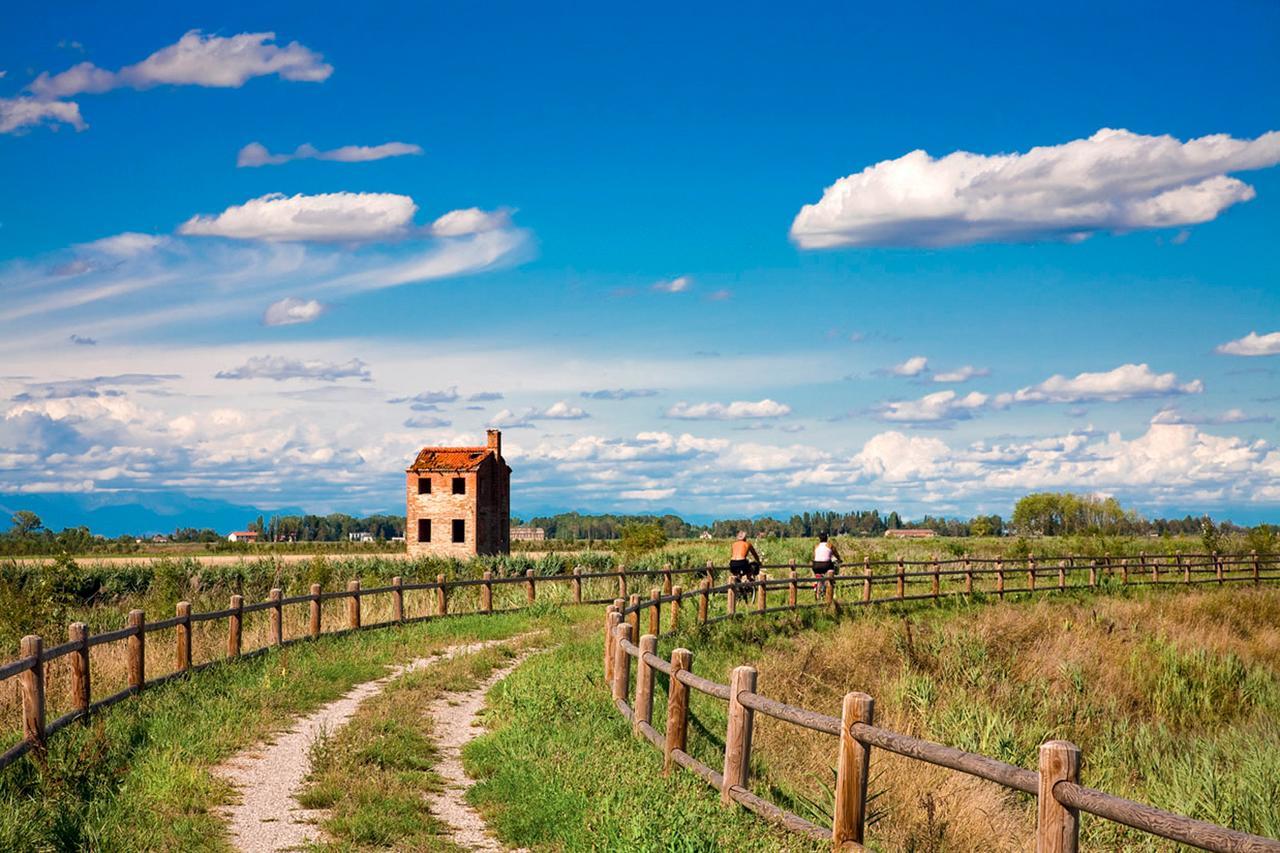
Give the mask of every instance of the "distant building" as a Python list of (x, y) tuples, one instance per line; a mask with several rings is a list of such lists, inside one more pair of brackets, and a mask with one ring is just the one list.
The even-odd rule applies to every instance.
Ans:
[(229, 542), (257, 542), (259, 538), (259, 533), (252, 531), (234, 531), (229, 534), (227, 538)]
[(699, 535), (699, 539), (704, 540), (709, 540), (713, 538), (711, 532), (707, 530), (703, 530)]
[(350, 542), (355, 542), (366, 543), (375, 541), (373, 534), (369, 532), (365, 532), (351, 532), (347, 535)]
[(884, 536), (888, 538), (915, 539), (925, 539), (934, 538), (938, 535), (934, 530), (928, 529), (891, 529), (885, 531)]
[(473, 555), (509, 553), (510, 547), (510, 468), (501, 456), (501, 432), (492, 429), (487, 431), (487, 445), (482, 447), (423, 447), (406, 472), (406, 550), (411, 556), (432, 555), (466, 558)]
[(521, 526), (510, 528), (510, 539), (513, 541), (546, 541), (545, 529), (540, 527)]

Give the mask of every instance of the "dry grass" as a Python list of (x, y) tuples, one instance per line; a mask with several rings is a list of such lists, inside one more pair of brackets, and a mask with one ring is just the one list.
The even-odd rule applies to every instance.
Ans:
[[(1280, 785), (1280, 771), (1241, 766), (1233, 751), (1243, 744), (1263, 761), (1280, 753), (1280, 589), (1236, 588), (1174, 595), (1146, 594), (1131, 598), (1048, 599), (937, 611), (865, 614), (826, 632), (810, 632), (768, 648), (757, 661), (764, 694), (837, 716), (842, 694), (857, 689), (877, 698), (877, 723), (890, 728), (1033, 768), (1038, 743), (1061, 736), (1084, 748), (1086, 784), (1220, 822), (1231, 816), (1240, 828), (1266, 833), (1267, 785)], [(871, 767), (876, 810), (885, 814), (873, 834), (886, 849), (1028, 850), (1034, 818), (1029, 799), (995, 785), (876, 750)], [(771, 777), (819, 801), (823, 795), (815, 780), (830, 780), (834, 751), (827, 738), (798, 737), (796, 728), (763, 719), (758, 724), (757, 754), (767, 763)], [(1202, 764), (1244, 777), (1259, 771), (1259, 791), (1238, 790), (1239, 803), (1223, 803), (1224, 794), (1200, 794), (1199, 788), (1216, 784), (1184, 763), (1177, 744), (1194, 744)], [(1086, 821), (1094, 843), (1149, 845), (1139, 834), (1118, 834), (1100, 821)], [(1260, 795), (1262, 816), (1250, 812), (1250, 803)]]

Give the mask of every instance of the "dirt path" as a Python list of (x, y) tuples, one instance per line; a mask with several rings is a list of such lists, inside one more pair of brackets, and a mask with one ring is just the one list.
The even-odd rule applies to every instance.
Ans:
[(430, 711), (434, 721), (433, 734), (440, 756), (434, 768), (444, 781), (444, 790), (428, 795), (427, 800), (431, 813), (450, 827), (449, 839), (462, 848), (485, 851), (503, 851), (507, 849), (489, 834), (482, 817), (465, 799), (466, 791), (473, 784), (462, 766), (461, 751), (465, 745), (484, 731), (478, 724), (478, 717), (485, 704), (487, 692), (521, 664), (531, 652), (526, 652), (495, 671), (481, 684), (469, 691), (445, 693), (432, 704)]
[(321, 833), (317, 824), (325, 812), (303, 809), (295, 799), (310, 768), (310, 746), (322, 735), (334, 733), (352, 717), (361, 703), (382, 691), (391, 681), (407, 673), (462, 655), (470, 654), (512, 640), (497, 640), (450, 647), (434, 655), (392, 668), (384, 678), (359, 684), (341, 698), (322, 707), (271, 741), (238, 754), (213, 771), (234, 785), (240, 795), (239, 802), (220, 811), (227, 824), (233, 846), (244, 853), (257, 853), (296, 849), (319, 839)]

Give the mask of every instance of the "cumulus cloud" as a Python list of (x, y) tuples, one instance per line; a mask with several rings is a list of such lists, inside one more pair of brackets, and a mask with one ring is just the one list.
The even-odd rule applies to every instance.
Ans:
[(372, 379), (368, 366), (359, 359), (352, 359), (344, 363), (336, 363), (317, 360), (303, 360), (272, 356), (255, 356), (249, 358), (244, 365), (216, 373), (215, 378), (233, 380), (256, 379), (268, 379), (279, 381), (294, 379), (306, 379), (326, 381), (335, 381), (346, 378), (357, 378), (366, 382)]
[(84, 122), (77, 103), (68, 101), (55, 101), (26, 97), (0, 98), (0, 134), (21, 133), (32, 127), (47, 125), (56, 129), (61, 124), (67, 124), (79, 131), (87, 129), (88, 125)]
[(605, 389), (581, 392), (580, 396), (585, 399), (608, 400), (624, 400), (636, 398), (644, 398), (656, 396), (659, 392), (655, 389), (627, 389), (619, 388), (617, 389)]
[(974, 378), (989, 376), (990, 371), (986, 368), (978, 368), (971, 365), (965, 365), (953, 370), (936, 373), (931, 380), (936, 383), (962, 383)]
[(973, 418), (973, 413), (987, 405), (989, 396), (975, 391), (961, 397), (952, 389), (928, 394), (917, 400), (886, 402), (877, 409), (879, 419), (891, 422), (916, 423), (933, 423)]
[(1199, 379), (1180, 384), (1175, 373), (1156, 374), (1144, 363), (1140, 364), (1126, 364), (1105, 372), (1083, 372), (1072, 378), (1057, 374), (1037, 385), (1023, 388), (1015, 392), (998, 395), (994, 402), (1001, 407), (1014, 403), (1076, 403), (1094, 401), (1114, 402), (1128, 399), (1197, 394), (1203, 392), (1203, 384)]
[(1280, 331), (1261, 335), (1254, 331), (1242, 338), (1224, 343), (1215, 348), (1215, 352), (1226, 355), (1254, 357), (1280, 354)]
[(692, 286), (692, 278), (688, 276), (680, 276), (672, 279), (659, 281), (652, 285), (652, 290), (660, 292), (671, 293), (678, 293), (688, 291)]
[(237, 167), (255, 167), (283, 164), (294, 160), (311, 159), (349, 163), (374, 161), (393, 157), (423, 154), (421, 146), (400, 142), (390, 142), (372, 146), (349, 145), (330, 150), (320, 150), (310, 144), (302, 144), (292, 153), (273, 154), (261, 143), (253, 142), (244, 146), (237, 155)]
[(305, 300), (294, 297), (287, 297), (269, 305), (264, 314), (262, 320), (263, 324), (269, 326), (276, 326), (297, 324), (311, 322), (317, 319), (324, 313), (326, 306), (316, 300)]
[(294, 82), (320, 82), (328, 78), (333, 70), (320, 55), (295, 41), (283, 46), (275, 44), (275, 32), (243, 33), (229, 37), (202, 34), (199, 30), (190, 30), (175, 43), (157, 51), (140, 62), (112, 72), (85, 61), (57, 75), (40, 74), (29, 88), (37, 96), (44, 99), (63, 98), (83, 93), (99, 93), (122, 87), (142, 89), (165, 84), (228, 88), (238, 88), (251, 78), (272, 75)]
[(410, 197), (391, 193), (365, 193), (337, 192), (313, 195), (297, 194), (291, 197), (278, 193), (269, 194), (229, 208), (217, 215), (196, 215), (179, 227), (179, 234), (270, 241), (358, 242), (390, 239), (405, 236), (418, 207)]
[(1252, 140), (1236, 139), (1222, 133), (1182, 142), (1170, 135), (1154, 136), (1103, 128), (1089, 138), (1012, 154), (984, 155), (961, 151), (936, 159), (920, 149), (836, 180), (816, 203), (803, 206), (791, 226), (791, 238), (804, 249), (877, 246), (949, 246), (988, 242), (1015, 242), (1048, 239), (1081, 240), (1097, 232), (1185, 226), (1210, 221), (1229, 206), (1254, 198), (1254, 189), (1228, 173), (1272, 167), (1280, 160), (1280, 131), (1272, 131)]
[(669, 418), (693, 420), (729, 420), (783, 417), (791, 412), (790, 407), (767, 398), (759, 401), (735, 401), (728, 404), (709, 402), (691, 404), (682, 400), (666, 410), (665, 416)]
[(514, 428), (528, 428), (534, 426), (535, 422), (541, 420), (581, 420), (591, 416), (582, 409), (572, 406), (565, 401), (558, 401), (544, 408), (528, 407), (519, 410), (503, 409), (492, 418), (488, 425), (493, 427)]
[(914, 377), (919, 376), (928, 370), (928, 362), (926, 357), (922, 356), (913, 356), (899, 364), (888, 368), (886, 372), (892, 375), (906, 377)]
[(448, 212), (435, 220), (429, 228), (431, 234), (438, 237), (459, 237), (496, 230), (508, 227), (511, 223), (509, 210), (486, 211), (473, 207)]

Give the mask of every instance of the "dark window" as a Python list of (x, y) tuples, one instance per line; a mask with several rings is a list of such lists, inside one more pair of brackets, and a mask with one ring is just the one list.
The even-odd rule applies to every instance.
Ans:
[(430, 494), (432, 490), (431, 478), (429, 477), (420, 477), (418, 480), (418, 494)]
[(465, 494), (465, 478), (461, 477), (454, 477), (452, 480), (452, 493), (456, 495)]
[(452, 523), (452, 541), (455, 543), (461, 543), (465, 542), (465, 520), (461, 519), (455, 519)]
[(431, 542), (431, 519), (418, 519), (418, 542)]

